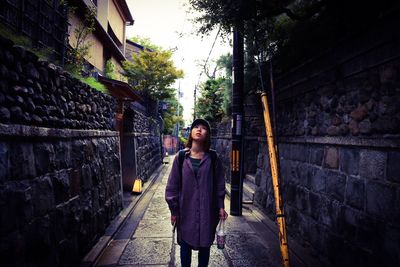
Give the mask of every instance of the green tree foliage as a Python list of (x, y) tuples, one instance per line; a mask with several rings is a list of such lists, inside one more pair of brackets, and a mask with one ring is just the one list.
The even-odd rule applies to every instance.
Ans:
[[(128, 78), (128, 82), (137, 90), (142, 94), (148, 96), (153, 99), (161, 100), (171, 98), (175, 93), (175, 89), (170, 87), (176, 80), (183, 77), (183, 71), (176, 68), (171, 58), (172, 56), (172, 52), (158, 47), (158, 50), (151, 50), (145, 49), (137, 54), (134, 54), (132, 58), (132, 62), (128, 61), (123, 62), (123, 67)], [(151, 46), (154, 48), (157, 46)]]
[(261, 61), (265, 61), (273, 54), (275, 58), (275, 70), (283, 71), (302, 62), (310, 57), (314, 57), (325, 51), (331, 46), (347, 37), (357, 34), (367, 29), (392, 10), (400, 8), (400, 2), (395, 0), (369, 1), (323, 0), (189, 0), (192, 7), (200, 15), (195, 19), (198, 23), (200, 33), (205, 34), (212, 30), (220, 27), (226, 34), (230, 34), (232, 27), (243, 24), (243, 33), (246, 39), (246, 48), (249, 61), (255, 61), (254, 56), (261, 54)]
[[(216, 66), (214, 71), (214, 75), (208, 76), (209, 78), (207, 81), (200, 85), (200, 96), (197, 101), (195, 109), (198, 116), (206, 119), (212, 122), (218, 122), (224, 117), (229, 117), (231, 114), (232, 78), (232, 55), (228, 53), (228, 54), (220, 56), (216, 62)], [(216, 70), (220, 71), (219, 77), (215, 77)]]
[[(176, 96), (174, 95), (174, 96), (169, 98), (164, 101), (167, 105), (167, 110), (162, 113), (162, 116), (164, 120), (164, 129), (163, 133), (166, 134), (171, 134), (174, 132), (175, 128), (179, 122), (180, 127), (184, 125), (183, 115), (182, 117), (183, 111), (183, 106), (179, 103), (178, 102)], [(178, 112), (178, 104), (179, 106), (179, 115)]]
[[(158, 100), (166, 103), (167, 109), (161, 112), (164, 122), (164, 134), (172, 134), (178, 122), (182, 126), (184, 122), (182, 115), (183, 113), (183, 107), (178, 102), (176, 95), (176, 90), (170, 86), (178, 79), (183, 77), (183, 71), (176, 68), (173, 63), (172, 58), (172, 51), (164, 50), (162, 47), (155, 45), (147, 38), (134, 37), (131, 40), (143, 46), (144, 50), (132, 56), (133, 62), (126, 61), (122, 63), (129, 82), (132, 86), (142, 94), (156, 100)], [(179, 106), (179, 115), (178, 112), (178, 104)]]
[(224, 98), (224, 91), (222, 86), (225, 82), (225, 78), (220, 78), (216, 79), (210, 79), (208, 80), (200, 86), (200, 91), (201, 95), (198, 99), (196, 103), (196, 114), (200, 117), (205, 119), (212, 123), (212, 122), (216, 122), (221, 120), (224, 114), (223, 106)]
[[(84, 19), (76, 25), (72, 33), (68, 33), (74, 36), (75, 40), (71, 45), (67, 51), (67, 55), (66, 68), (74, 74), (79, 75), (83, 69), (85, 63), (89, 56), (89, 50), (92, 45), (92, 43), (87, 40), (89, 35), (95, 30), (96, 10), (92, 8), (88, 8), (84, 11)], [(72, 4), (66, 3), (69, 7), (70, 13), (76, 13), (76, 8)]]
[(231, 54), (221, 55), (220, 57), (217, 61), (217, 64), (218, 68), (224, 70), (223, 83), (222, 81), (221, 86), (223, 93), (223, 97), (222, 108), (225, 116), (230, 116), (231, 114), (232, 91), (232, 56)]
[(115, 79), (115, 75), (114, 73), (115, 69), (115, 65), (113, 63), (111, 59), (110, 59), (106, 61), (105, 71), (105, 75), (106, 77), (111, 79)]
[(141, 45), (142, 46), (147, 49), (149, 49), (153, 51), (160, 51), (164, 50), (160, 46), (153, 44), (149, 38), (137, 36), (133, 36), (135, 37), (130, 38), (130, 40), (136, 43)]

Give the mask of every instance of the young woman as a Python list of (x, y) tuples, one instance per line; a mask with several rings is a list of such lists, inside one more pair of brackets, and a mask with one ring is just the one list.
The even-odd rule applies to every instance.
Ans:
[(221, 163), (216, 154), (212, 155), (215, 151), (210, 151), (211, 140), (209, 123), (202, 119), (196, 119), (192, 124), (184, 155), (181, 163), (179, 159), (179, 154), (175, 157), (166, 188), (165, 197), (171, 212), (171, 223), (177, 225), (178, 237), (178, 242), (180, 246), (181, 263), (182, 267), (186, 267), (191, 265), (191, 258), (192, 250), (199, 250), (199, 266), (203, 267), (208, 265), (210, 253), (210, 248), (214, 240), (217, 225), (220, 219), (225, 220), (228, 216), (224, 209), (225, 185), (225, 181)]

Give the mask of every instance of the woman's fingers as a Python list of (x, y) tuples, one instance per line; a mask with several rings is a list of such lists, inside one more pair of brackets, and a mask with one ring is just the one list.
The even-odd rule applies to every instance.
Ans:
[(219, 218), (222, 220), (226, 220), (228, 216), (227, 212), (223, 209), (221, 208), (219, 212)]
[(177, 216), (171, 216), (171, 224), (174, 225), (177, 221)]

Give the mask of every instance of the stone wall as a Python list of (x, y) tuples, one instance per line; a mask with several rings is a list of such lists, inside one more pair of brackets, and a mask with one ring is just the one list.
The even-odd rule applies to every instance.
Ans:
[(154, 170), (156, 170), (162, 163), (162, 150), (161, 136), (162, 122), (161, 118), (155, 118), (157, 117), (147, 115), (143, 110), (134, 105), (130, 105), (125, 111), (124, 116), (124, 137), (127, 138), (134, 139), (135, 147), (131, 147), (132, 153), (136, 153), (136, 174), (145, 181), (149, 179)]
[(227, 120), (219, 123), (211, 125), (212, 129), (212, 142), (211, 149), (215, 149), (222, 162), (224, 168), (225, 174), (225, 180), (230, 184), (230, 171), (231, 173), (230, 164), (230, 158), (231, 136), (231, 121)]
[(119, 148), (119, 134), (113, 130), (116, 105), (112, 98), (93, 89), (73, 78), (60, 68), (46, 62), (39, 61), (35, 55), (18, 46), (14, 46), (10, 41), (0, 38), (0, 253), (3, 266), (77, 266), (80, 260), (103, 233), (106, 227), (122, 208), (121, 174)]
[[(313, 247), (318, 255), (325, 256), (335, 266), (397, 266), (400, 260), (400, 171), (398, 164), (400, 157), (400, 53), (398, 49), (400, 42), (400, 35), (389, 26), (399, 23), (399, 18), (387, 18), (386, 21), (378, 23), (367, 33), (342, 42), (329, 50), (326, 54), (317, 57), (276, 79), (278, 116), (279, 152), (281, 163), (283, 198), (289, 234), (305, 245)], [(260, 144), (260, 152), (258, 156), (256, 182), (258, 186), (255, 198), (256, 203), (273, 219), (275, 210), (268, 155), (267, 145), (263, 140)]]

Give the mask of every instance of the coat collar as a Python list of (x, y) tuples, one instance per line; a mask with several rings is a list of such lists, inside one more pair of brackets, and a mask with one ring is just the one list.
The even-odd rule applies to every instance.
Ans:
[[(207, 159), (210, 157), (210, 153), (209, 152), (205, 152), (203, 158), (201, 160), (200, 165)], [(185, 158), (188, 158), (190, 156), (191, 150), (189, 149), (187, 149), (185, 153)]]

